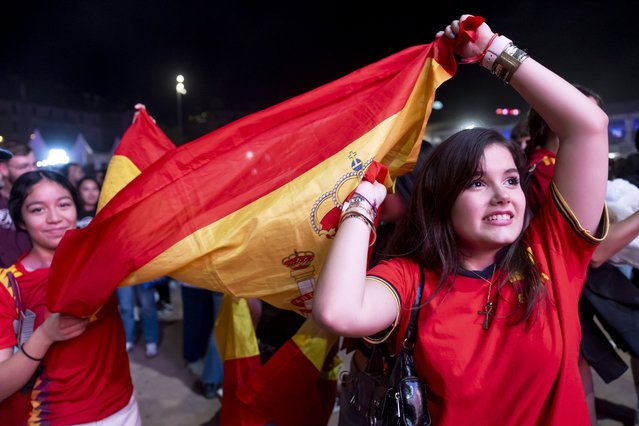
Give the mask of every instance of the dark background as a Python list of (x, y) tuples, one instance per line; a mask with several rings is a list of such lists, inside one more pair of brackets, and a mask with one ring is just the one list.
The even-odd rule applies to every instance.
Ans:
[[(185, 75), (188, 93), (183, 99), (185, 116), (209, 108), (223, 108), (252, 112), (304, 92), (407, 47), (432, 41), (436, 32), (462, 13), (483, 15), (493, 30), (506, 35), (533, 57), (569, 80), (593, 88), (608, 102), (639, 99), (639, 54), (636, 22), (639, 5), (634, 1), (499, 1), (491, 2), (388, 0), (378, 5), (374, 2), (246, 1), (73, 1), (5, 3), (0, 33), (0, 80), (15, 82), (24, 78), (53, 86), (64, 86), (79, 94), (88, 93), (101, 96), (113, 110), (128, 110), (141, 101), (162, 124), (174, 125), (176, 121), (175, 75)], [(506, 85), (476, 65), (461, 66), (456, 77), (442, 86), (436, 95), (446, 107), (434, 113), (431, 120), (465, 119), (480, 116), (489, 117), (498, 106), (526, 107)]]

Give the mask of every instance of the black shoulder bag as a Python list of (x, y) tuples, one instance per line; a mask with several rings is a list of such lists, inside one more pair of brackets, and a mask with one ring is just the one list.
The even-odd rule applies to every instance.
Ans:
[(431, 425), (431, 420), (427, 405), (427, 389), (425, 384), (417, 375), (414, 364), (413, 354), (417, 332), (417, 321), (424, 284), (424, 274), (420, 269), (420, 280), (406, 335), (399, 353), (394, 356), (388, 356), (388, 344), (375, 344), (365, 370), (352, 373), (346, 376), (344, 381), (348, 381), (347, 385), (353, 387), (353, 394), (348, 403), (350, 409), (365, 419), (367, 425), (384, 425), (427, 426)]

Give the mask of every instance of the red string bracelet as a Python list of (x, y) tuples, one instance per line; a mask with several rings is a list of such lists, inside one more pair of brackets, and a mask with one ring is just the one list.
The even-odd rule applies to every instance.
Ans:
[(499, 34), (495, 32), (489, 41), (486, 45), (483, 51), (479, 54), (472, 57), (466, 58), (461, 59), (460, 62), (462, 64), (467, 64), (479, 62), (483, 59), (490, 46)]

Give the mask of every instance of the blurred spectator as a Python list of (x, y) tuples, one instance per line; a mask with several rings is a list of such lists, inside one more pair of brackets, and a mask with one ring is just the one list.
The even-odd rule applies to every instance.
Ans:
[(616, 177), (622, 178), (629, 181), (636, 186), (639, 186), (639, 132), (635, 132), (635, 145), (637, 152), (630, 155), (620, 162), (621, 164), (618, 169)]
[(69, 163), (63, 167), (62, 171), (70, 182), (77, 188), (79, 181), (83, 178), (85, 174), (81, 166), (77, 163)]
[(209, 340), (213, 330), (215, 312), (214, 293), (211, 291), (191, 286), (185, 283), (181, 283), (181, 289), (183, 309), (183, 358), (189, 370), (196, 376), (201, 377), (204, 369), (205, 359), (208, 348)]
[(77, 186), (81, 203), (81, 209), (78, 213), (78, 228), (82, 228), (88, 225), (96, 213), (100, 191), (100, 187), (98, 181), (94, 177), (86, 176), (79, 181)]
[(530, 139), (530, 135), (528, 127), (527, 120), (521, 120), (512, 128), (511, 132), (510, 139), (516, 143), (520, 146), (522, 150), (525, 150)]
[(104, 169), (100, 169), (95, 171), (95, 177), (100, 187), (103, 185), (106, 174), (106, 170)]
[(168, 277), (161, 278), (134, 286), (122, 287), (117, 288), (116, 291), (119, 302), (119, 307), (120, 313), (124, 327), (126, 339), (126, 348), (127, 352), (131, 351), (135, 345), (136, 339), (136, 323), (134, 313), (136, 302), (140, 305), (142, 329), (146, 346), (145, 347), (145, 355), (149, 358), (154, 357), (158, 354), (159, 332), (159, 325), (157, 313), (157, 309), (155, 303), (153, 286), (168, 280)]
[[(4, 183), (0, 191), (0, 267), (7, 267), (15, 263), (20, 255), (30, 250), (32, 246), (31, 241), (28, 235), (24, 230), (16, 229), (10, 216), (8, 210), (8, 201), (11, 190), (15, 181), (23, 174), (30, 171), (36, 170), (36, 163), (34, 154), (26, 143), (14, 142), (8, 142), (1, 145), (6, 152), (0, 159), (0, 174)], [(6, 151), (10, 152), (13, 156), (7, 156)]]

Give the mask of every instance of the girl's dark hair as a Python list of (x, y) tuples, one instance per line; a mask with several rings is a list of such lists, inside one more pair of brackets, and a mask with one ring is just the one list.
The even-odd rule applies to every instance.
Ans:
[[(444, 287), (453, 284), (452, 280), (461, 267), (461, 254), (451, 220), (452, 208), (459, 195), (481, 170), (481, 161), (487, 146), (495, 144), (503, 146), (510, 152), (518, 169), (521, 183), (526, 173), (526, 164), (519, 146), (503, 137), (500, 133), (489, 129), (475, 128), (456, 133), (436, 147), (432, 152), (418, 175), (406, 215), (399, 223), (391, 239), (389, 252), (396, 256), (407, 256), (414, 260), (420, 267), (435, 271), (440, 274), (440, 280), (429, 300)], [(508, 276), (499, 285), (499, 289), (508, 281), (508, 277), (523, 276), (524, 282), (518, 281), (516, 292), (524, 294), (526, 300), (520, 317), (522, 321), (528, 318), (543, 299), (544, 293), (539, 270), (530, 257), (523, 242), (523, 230), (515, 242), (501, 249), (496, 258), (496, 267), (508, 272)]]
[(28, 172), (20, 176), (13, 184), (8, 202), (8, 207), (9, 213), (16, 227), (24, 227), (24, 222), (22, 212), (22, 208), (25, 200), (30, 193), (33, 186), (43, 180), (48, 180), (60, 185), (70, 193), (77, 211), (80, 212), (80, 202), (78, 194), (75, 188), (65, 176), (57, 172), (45, 169), (40, 169), (34, 171)]
[[(550, 130), (547, 124), (541, 116), (534, 109), (530, 109), (527, 119), (530, 138), (527, 144), (525, 154), (529, 158), (536, 149), (545, 145), (548, 139)], [(599, 94), (581, 85), (575, 85), (573, 86), (586, 96), (594, 98), (597, 104), (601, 109), (603, 104), (602, 99)]]

